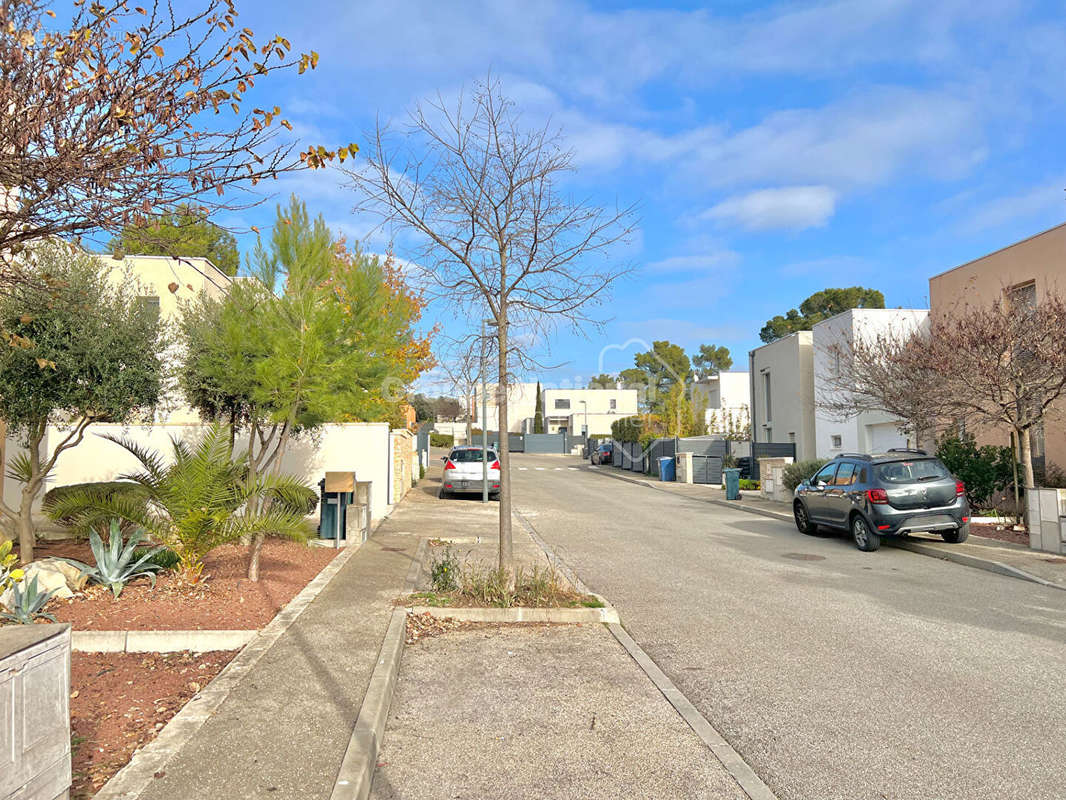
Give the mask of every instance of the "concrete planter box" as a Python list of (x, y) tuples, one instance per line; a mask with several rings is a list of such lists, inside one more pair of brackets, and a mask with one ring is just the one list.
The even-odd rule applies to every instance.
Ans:
[(0, 800), (54, 800), (67, 797), (71, 779), (69, 710), (71, 633), (69, 624), (6, 626), (0, 630)]
[(1066, 490), (1054, 489), (1033, 489), (1027, 491), (1027, 495), (1030, 548), (1057, 554), (1066, 554), (1066, 527), (1063, 523), (1066, 518)]

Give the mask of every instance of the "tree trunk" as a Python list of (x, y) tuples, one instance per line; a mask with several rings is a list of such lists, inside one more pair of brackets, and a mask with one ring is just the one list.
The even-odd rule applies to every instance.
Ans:
[(1010, 439), (1013, 473), (1014, 511), (1015, 522), (1019, 524), (1022, 520), (1018, 467), (1019, 454), (1018, 449), (1018, 439), (1016, 431), (1012, 431)]
[[(249, 560), (247, 576), (250, 581), (255, 582), (259, 580), (260, 555), (265, 536), (265, 532), (256, 532), (252, 537), (249, 553)], [(274, 459), (271, 469), (274, 474), (279, 474), (284, 453), (289, 439), (289, 435), (292, 427), (290, 423), (284, 423), (276, 449), (272, 457)], [(266, 510), (270, 505), (270, 500), (268, 499), (260, 503), (256, 500), (260, 510)]]
[(32, 507), (34, 498), (36, 494), (36, 484), (32, 481), (23, 486), (17, 522), (17, 527), (20, 550), (20, 560), (22, 564), (29, 564), (34, 557), (35, 531), (32, 516)]
[(499, 568), (506, 576), (508, 588), (514, 589), (514, 575), (511, 506), (511, 485), (509, 469), (508, 410), (507, 327), (505, 305), (501, 304), (497, 333), (498, 343), (498, 380), (497, 393), (499, 442), (498, 443), (498, 455), (500, 464), (499, 521)]
[(476, 403), (476, 395), (472, 393), (467, 395), (466, 424), (466, 438), (465, 443), (468, 445), (472, 443), (473, 434), (472, 433), (472, 419), (473, 409)]
[(252, 538), (249, 551), (250, 556), (247, 576), (250, 581), (255, 582), (259, 580), (260, 555), (264, 539), (263, 533), (255, 533)]
[(1021, 460), (1025, 484), (1025, 488), (1028, 489), (1035, 487), (1035, 480), (1032, 457), (1030, 433), (1030, 429), (1026, 429), (1017, 431), (1020, 445)]

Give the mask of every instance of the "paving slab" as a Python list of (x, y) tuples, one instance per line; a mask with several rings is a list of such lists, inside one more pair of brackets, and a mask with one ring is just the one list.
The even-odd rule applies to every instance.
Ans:
[(377, 800), (427, 800), (439, 798), (702, 798), (742, 800), (745, 796), (737, 783), (603, 626), (520, 626), (485, 626), (456, 630), (408, 646), (403, 655), (398, 683), (371, 794)]

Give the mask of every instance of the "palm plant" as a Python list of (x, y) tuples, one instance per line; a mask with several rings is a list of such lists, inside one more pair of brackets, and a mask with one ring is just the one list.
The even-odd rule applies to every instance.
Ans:
[(116, 600), (128, 582), (142, 576), (148, 577), (154, 587), (156, 578), (155, 572), (163, 568), (151, 559), (164, 548), (158, 547), (136, 552), (137, 547), (145, 537), (143, 531), (137, 530), (131, 534), (124, 547), (122, 534), (118, 520), (112, 519), (110, 525), (108, 547), (104, 545), (100, 536), (94, 529), (89, 535), (91, 548), (96, 562), (95, 567), (73, 559), (63, 560), (77, 567), (92, 581), (110, 587)]
[(216, 547), (258, 534), (305, 539), (312, 533), (302, 515), (288, 502), (265, 502), (270, 497), (298, 498), (307, 488), (288, 476), (249, 476), (246, 456), (231, 453), (229, 428), (216, 424), (207, 430), (191, 445), (172, 437), (171, 463), (167, 463), (161, 454), (124, 437), (105, 436), (135, 456), (143, 470), (120, 476), (120, 480), (131, 481), (136, 491), (102, 491), (89, 487), (58, 499), (48, 510), (53, 518), (73, 519), (76, 527), (89, 531), (112, 517), (133, 524), (178, 556), (180, 574), (193, 584), (201, 578), (204, 557)]

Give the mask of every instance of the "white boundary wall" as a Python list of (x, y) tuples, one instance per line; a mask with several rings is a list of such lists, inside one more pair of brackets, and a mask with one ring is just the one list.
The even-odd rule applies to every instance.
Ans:
[[(371, 516), (376, 522), (389, 512), (391, 457), (389, 443), (389, 427), (387, 423), (343, 423), (326, 425), (312, 436), (303, 436), (291, 441), (282, 464), (282, 471), (301, 479), (316, 490), (326, 471), (354, 471), (358, 481), (372, 481)], [(171, 451), (170, 436), (192, 442), (206, 426), (193, 424), (161, 424), (150, 427), (103, 424), (91, 425), (82, 443), (60, 455), (47, 487), (78, 483), (113, 480), (123, 473), (138, 470), (138, 462), (127, 451), (104, 438), (100, 434), (124, 436), (165, 455)], [(9, 506), (18, 507), (22, 484), (4, 476), (4, 499)], [(47, 436), (49, 450), (67, 434), (62, 429), (50, 425)], [(6, 451), (6, 464), (10, 465), (13, 458), (23, 449), (9, 436)], [(247, 438), (238, 437), (238, 449)], [(36, 503), (39, 508), (42, 492)]]

